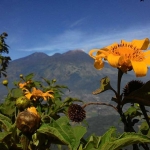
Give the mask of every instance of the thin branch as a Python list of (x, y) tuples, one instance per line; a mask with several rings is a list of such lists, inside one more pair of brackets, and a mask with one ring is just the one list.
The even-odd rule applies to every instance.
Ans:
[(119, 110), (114, 106), (110, 104), (101, 102), (90, 102), (85, 104), (82, 106), (83, 109), (88, 106), (91, 105), (104, 105), (109, 106), (113, 108), (117, 111)]
[(118, 97), (118, 93), (110, 86), (110, 90), (111, 90), (115, 93), (116, 97)]

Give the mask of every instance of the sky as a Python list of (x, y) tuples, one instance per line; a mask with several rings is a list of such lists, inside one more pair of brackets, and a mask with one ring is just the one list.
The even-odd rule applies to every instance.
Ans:
[(0, 7), (0, 33), (7, 32), (8, 36), (6, 42), (9, 46), (9, 56), (14, 60), (23, 57), (27, 56), (35, 52), (43, 52), (50, 56), (56, 53), (63, 53), (69, 50), (73, 50), (80, 49), (88, 53), (91, 49), (96, 48), (100, 48), (111, 44), (115, 42), (119, 42), (123, 39), (129, 41), (136, 39), (150, 38), (150, 0), (146, 0), (142, 1), (138, 0), (1, 0)]

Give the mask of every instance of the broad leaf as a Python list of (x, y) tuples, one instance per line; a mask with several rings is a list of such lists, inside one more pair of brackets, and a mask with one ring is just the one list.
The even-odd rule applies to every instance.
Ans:
[(116, 129), (113, 127), (111, 127), (104, 135), (100, 137), (94, 136), (94, 135), (89, 138), (86, 145), (84, 147), (83, 144), (80, 145), (79, 150), (120, 150), (120, 149), (133, 144), (148, 143), (150, 143), (150, 137), (137, 133), (129, 132), (131, 133), (124, 133), (118, 137), (116, 133)]
[(146, 136), (136, 133), (134, 133), (130, 132), (132, 133), (126, 133), (122, 134), (119, 138), (115, 139), (113, 138), (108, 142), (107, 142), (100, 148), (97, 150), (118, 150), (122, 148), (133, 144), (146, 143), (150, 143), (150, 138)]
[(25, 76), (25, 80), (28, 81), (32, 79), (34, 75), (34, 73), (30, 73), (29, 75)]
[(7, 117), (1, 114), (0, 115), (0, 124), (3, 124), (5, 128), (6, 132), (7, 131), (11, 128), (11, 122), (10, 118)]
[(103, 78), (102, 78), (100, 82), (100, 88), (94, 91), (93, 93), (94, 95), (99, 94), (107, 90), (112, 89), (110, 83), (110, 79), (107, 77)]
[(101, 140), (99, 144), (100, 146), (97, 148), (100, 149), (102, 148), (104, 144), (108, 143), (110, 140), (111, 142), (111, 140), (115, 133), (116, 129), (115, 127), (111, 127), (101, 138)]
[(4, 140), (9, 137), (10, 137), (12, 133), (10, 132), (8, 132), (4, 131), (6, 132), (1, 132), (0, 135), (0, 142), (6, 141)]
[(143, 133), (142, 134), (150, 136), (150, 130), (148, 125), (146, 121), (142, 122), (142, 123), (139, 129), (139, 133)]
[[(8, 116), (12, 117), (14, 115), (15, 109), (15, 102), (14, 100), (13, 102), (14, 98), (8, 98), (10, 99), (6, 99), (5, 102), (0, 105), (0, 113), (1, 113)], [(6, 110), (7, 110), (7, 111), (6, 112)]]
[(62, 117), (57, 120), (57, 121), (54, 120), (53, 119), (51, 124), (43, 124), (37, 131), (37, 133), (41, 133), (45, 134), (49, 136), (49, 138), (55, 138), (55, 141), (52, 142), (56, 142), (58, 144), (62, 144), (69, 145), (67, 146), (71, 149), (69, 150), (77, 150), (78, 146), (80, 142), (80, 140), (84, 134), (85, 134), (86, 130), (85, 128), (81, 126), (75, 127), (73, 129), (69, 123), (69, 119), (68, 121), (67, 117)]
[(138, 110), (140, 109), (133, 106), (132, 106), (129, 108), (128, 109), (125, 113), (124, 112), (125, 116), (129, 116), (128, 115), (132, 118), (139, 116), (141, 116), (143, 114), (139, 111)]
[(11, 90), (12, 96), (15, 98), (19, 98), (17, 97), (23, 96), (23, 91), (22, 90), (18, 88), (15, 88)]
[(83, 149), (80, 145), (79, 150), (81, 149), (82, 150), (82, 149), (85, 150), (96, 150), (98, 147), (101, 140), (101, 137), (100, 136), (92, 135), (88, 138), (88, 141), (86, 145), (85, 145)]

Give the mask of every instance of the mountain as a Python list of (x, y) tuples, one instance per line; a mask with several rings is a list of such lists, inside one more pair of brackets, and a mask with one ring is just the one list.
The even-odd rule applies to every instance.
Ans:
[[(66, 91), (65, 94), (67, 96), (71, 96), (79, 98), (85, 101), (95, 101), (110, 102), (111, 96), (114, 96), (113, 95), (112, 91), (107, 91), (99, 95), (92, 95), (92, 92), (100, 87), (100, 79), (106, 76), (110, 77), (111, 83), (111, 84), (115, 89), (116, 87), (117, 75), (117, 69), (115, 68), (110, 67), (109, 63), (105, 63), (105, 67), (101, 70), (96, 70), (93, 65), (94, 61), (88, 54), (81, 50), (71, 50), (63, 54), (57, 53), (52, 56), (49, 56), (44, 53), (38, 52), (32, 54), (26, 57), (25, 57), (12, 61), (9, 65), (8, 70), (7, 68), (8, 78), (11, 87), (12, 86), (12, 82), (16, 80), (18, 81), (19, 79), (19, 75), (21, 74), (26, 75), (30, 73), (34, 73), (35, 75), (35, 79), (39, 80), (42, 77), (49, 79), (57, 79), (57, 83), (59, 84), (68, 86), (71, 91), (72, 92)], [(125, 75), (123, 77), (122, 87), (123, 86), (128, 82), (131, 80), (135, 79), (135, 75), (132, 73)], [(4, 86), (0, 86), (0, 93), (1, 97), (6, 94), (6, 90)], [(97, 109), (94, 110), (95, 106), (90, 106), (90, 109), (97, 111)], [(105, 110), (105, 106), (100, 107)]]

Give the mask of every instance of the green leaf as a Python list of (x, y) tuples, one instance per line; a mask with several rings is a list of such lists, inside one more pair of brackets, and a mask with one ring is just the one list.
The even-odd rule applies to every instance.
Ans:
[(138, 111), (140, 109), (133, 106), (132, 106), (129, 108), (128, 109), (125, 113), (124, 112), (125, 116), (129, 116), (128, 115), (132, 118), (139, 116), (143, 115), (142, 114), (142, 113)]
[(19, 98), (17, 97), (23, 96), (23, 91), (21, 89), (17, 88), (13, 88), (11, 91), (12, 94), (14, 98)]
[(58, 99), (56, 97), (54, 101), (55, 103), (56, 104), (52, 104), (49, 110), (48, 114), (56, 114), (61, 108), (62, 102)]
[(112, 127), (101, 137), (96, 137), (98, 136), (93, 135), (88, 139), (87, 143), (83, 148), (83, 144), (80, 145), (79, 150), (120, 150), (120, 149), (133, 144), (146, 143), (150, 143), (150, 137), (137, 133), (131, 132), (121, 134), (123, 135), (118, 136), (116, 133), (116, 128)]
[[(6, 99), (5, 102), (0, 105), (0, 113), (1, 113), (8, 116), (12, 117), (14, 115), (15, 109), (15, 101), (12, 100), (15, 98), (8, 98), (10, 99)], [(6, 110), (7, 110), (7, 111), (6, 112)]]
[(1, 123), (5, 126), (5, 130), (8, 131), (11, 127), (11, 119), (1, 114), (0, 115), (0, 123)]
[(129, 95), (129, 96), (124, 97), (123, 102), (122, 100), (122, 105), (126, 104), (127, 103), (136, 103), (141, 104), (146, 106), (150, 106), (150, 87), (149, 89), (150, 85), (150, 81), (147, 82), (139, 89), (135, 91), (134, 91), (130, 94)]
[(70, 92), (70, 90), (67, 86), (61, 85), (55, 85), (54, 88), (64, 88), (69, 90)]
[(145, 135), (147, 135), (150, 130), (148, 125), (146, 121), (142, 122), (142, 123), (139, 129), (139, 132)]
[(112, 137), (114, 134), (116, 130), (116, 128), (115, 127), (111, 127), (101, 138), (101, 140), (99, 144), (100, 145), (98, 149), (100, 149), (101, 150), (101, 149), (105, 143), (109, 143), (107, 142), (111, 141)]
[(110, 83), (110, 79), (107, 77), (105, 77), (101, 79), (100, 84), (100, 88), (94, 91), (93, 93), (94, 95), (99, 94), (107, 90), (112, 89)]
[(48, 79), (42, 77), (43, 80), (50, 86), (51, 85), (51, 81), (50, 80), (46, 80)]
[(6, 141), (4, 140), (9, 137), (10, 137), (12, 133), (10, 132), (8, 132), (4, 131), (6, 132), (1, 132), (0, 135), (0, 142)]
[(13, 85), (18, 86), (20, 82), (21, 81), (15, 81), (14, 80)]
[[(73, 133), (74, 137), (73, 138), (75, 137), (74, 142), (75, 143), (71, 145), (74, 147), (74, 149), (77, 148), (80, 142), (80, 140), (86, 132), (86, 128), (82, 126), (77, 126), (73, 128)], [(75, 146), (73, 146), (73, 145), (74, 145)]]
[(86, 131), (85, 127), (80, 126), (76, 127), (73, 128), (69, 123), (69, 121), (67, 117), (62, 117), (57, 120), (56, 121), (52, 119), (51, 122), (52, 120), (51, 124), (43, 124), (37, 131), (37, 133), (41, 133), (45, 134), (49, 136), (49, 138), (55, 138), (55, 142), (54, 140), (53, 143), (62, 144), (68, 145), (68, 147), (72, 150), (77, 150), (78, 146), (80, 142), (80, 140), (85, 133)]
[(29, 75), (25, 76), (25, 80), (28, 81), (32, 79), (34, 77), (34, 73), (30, 73)]
[(134, 133), (130, 132), (132, 133), (123, 133), (120, 137), (116, 139), (112, 138), (111, 140), (106, 143), (100, 148), (97, 150), (118, 150), (122, 148), (133, 144), (146, 143), (150, 143), (150, 138), (144, 135), (138, 134), (139, 133)]
[(100, 135), (99, 137), (95, 135), (91, 135), (88, 139), (88, 141), (86, 145), (85, 144), (84, 148), (80, 149), (82, 148), (80, 147), (81, 148), (78, 150), (82, 149), (81, 150), (96, 150), (98, 147), (101, 140), (101, 139)]
[(41, 82), (39, 81), (35, 81), (33, 82), (35, 86), (36, 87), (41, 87)]
[(2, 114), (0, 114), (0, 119), (3, 120), (7, 121), (7, 122), (11, 123), (11, 119), (6, 116)]

